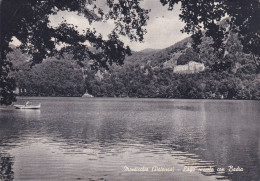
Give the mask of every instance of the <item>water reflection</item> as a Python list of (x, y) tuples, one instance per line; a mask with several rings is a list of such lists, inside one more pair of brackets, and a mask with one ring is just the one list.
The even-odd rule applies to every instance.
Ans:
[(14, 173), (12, 168), (14, 163), (13, 159), (14, 158), (9, 156), (5, 156), (1, 154), (0, 155), (0, 180), (6, 181), (4, 180), (6, 180), (10, 181), (14, 179)]
[(28, 119), (32, 119), (39, 120), (41, 115), (41, 110), (36, 110), (24, 109), (20, 109), (16, 111), (18, 112), (18, 114), (28, 120)]
[[(145, 179), (154, 180), (167, 180), (171, 179), (182, 180), (212, 180), (219, 179), (242, 180), (259, 180), (260, 153), (259, 134), (259, 102), (192, 101), (142, 100), (120, 99), (93, 99), (89, 100), (73, 99), (49, 100), (42, 100), (42, 110), (38, 112), (22, 112), (18, 110), (13, 110), (9, 112), (1, 112), (0, 119), (0, 139), (1, 153), (6, 152), (14, 156), (14, 160), (10, 159), (12, 164), (15, 159), (14, 168), (14, 173), (10, 173), (10, 177), (21, 178), (28, 178), (25, 180), (46, 179), (56, 180), (91, 179), (112, 179), (117, 178), (123, 180), (131, 178), (135, 180)], [(126, 165), (131, 167), (144, 166), (173, 166), (180, 169), (173, 174), (157, 173), (128, 173), (122, 172), (122, 167)], [(230, 165), (235, 167), (239, 166), (244, 168), (244, 172), (227, 172)], [(183, 172), (184, 168), (197, 170), (195, 172)], [(47, 170), (49, 177), (41, 174), (41, 170)], [(26, 169), (21, 173), (20, 168)], [(218, 169), (224, 167), (224, 171)], [(33, 172), (26, 170), (35, 170)]]

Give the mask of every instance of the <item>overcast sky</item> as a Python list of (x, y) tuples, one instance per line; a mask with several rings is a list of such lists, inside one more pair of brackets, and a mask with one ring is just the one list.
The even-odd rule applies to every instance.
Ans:
[[(146, 30), (147, 28), (147, 33), (144, 38), (145, 38), (143, 43), (135, 42), (131, 42), (126, 38), (121, 38), (126, 44), (130, 46), (131, 49), (137, 51), (142, 50), (147, 48), (160, 49), (165, 48), (179, 41), (188, 36), (187, 34), (183, 34), (179, 31), (185, 26), (179, 19), (180, 6), (176, 6), (173, 11), (168, 11), (167, 7), (163, 7), (160, 2), (160, 0), (144, 0), (141, 4), (141, 6), (147, 9), (151, 9), (151, 12), (149, 14), (150, 19), (148, 20)], [(90, 26), (86, 19), (75, 14), (77, 13), (60, 12), (58, 15), (50, 17), (51, 25), (57, 25), (65, 19), (69, 23), (77, 25), (80, 30), (86, 29)], [(91, 24), (97, 31), (105, 36), (112, 30), (113, 26), (113, 22), (111, 21), (107, 23), (97, 23)], [(106, 1), (102, 0), (99, 0), (103, 3)]]

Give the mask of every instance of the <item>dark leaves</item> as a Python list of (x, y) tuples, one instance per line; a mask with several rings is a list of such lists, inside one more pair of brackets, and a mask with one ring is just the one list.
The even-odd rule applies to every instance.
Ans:
[[(223, 56), (224, 50), (224, 46), (223, 42), (227, 33), (232, 31), (238, 33), (241, 42), (242, 42), (244, 50), (249, 53), (260, 57), (260, 26), (259, 22), (260, 14), (260, 2), (256, 0), (200, 0), (196, 1), (192, 0), (160, 0), (163, 5), (168, 5), (170, 10), (172, 10), (174, 5), (181, 2), (181, 12), (180, 17), (182, 21), (186, 24), (182, 31), (184, 32), (193, 34), (192, 37), (194, 41), (194, 49), (198, 43), (200, 43), (201, 32), (205, 31), (206, 36), (211, 37), (214, 42), (212, 45), (214, 49), (218, 54), (219, 57)], [(229, 17), (228, 24), (229, 26), (224, 28), (219, 25), (219, 21), (226, 17)]]
[[(0, 71), (1, 79), (1, 103), (10, 103), (13, 99), (14, 81), (9, 79), (7, 74), (11, 66), (7, 66), (5, 61), (7, 53), (11, 50), (8, 47), (12, 37), (16, 37), (22, 43), (20, 47), (24, 52), (32, 55), (32, 65), (40, 63), (46, 58), (52, 56), (57, 53), (61, 54), (69, 52), (73, 53), (73, 58), (79, 62), (83, 61), (87, 58), (93, 61), (93, 65), (96, 69), (102, 66), (106, 68), (114, 62), (121, 66), (126, 55), (131, 53), (129, 47), (125, 47), (123, 43), (118, 39), (118, 35), (128, 36), (131, 40), (138, 41), (142, 41), (143, 37), (146, 32), (144, 27), (148, 18), (148, 10), (142, 9), (139, 4), (140, 0), (131, 0), (127, 1), (121, 0), (117, 3), (112, 0), (107, 0), (108, 12), (104, 12), (102, 8), (100, 8), (91, 0), (18, 0), (2, 0), (0, 5), (1, 23), (0, 30), (1, 36), (1, 41), (0, 45), (1, 55), (0, 59), (1, 63)], [(75, 26), (70, 25), (65, 21), (55, 28), (49, 26), (49, 16), (56, 14), (60, 11), (75, 12), (80, 15), (82, 15), (88, 20), (90, 24), (94, 21), (106, 21), (111, 18), (115, 23), (115, 27), (108, 40), (104, 40), (101, 35), (97, 35), (95, 31), (87, 29), (85, 35), (79, 33)], [(90, 45), (98, 50), (94, 53), (88, 49)], [(57, 49), (57, 45), (66, 45), (59, 52)]]

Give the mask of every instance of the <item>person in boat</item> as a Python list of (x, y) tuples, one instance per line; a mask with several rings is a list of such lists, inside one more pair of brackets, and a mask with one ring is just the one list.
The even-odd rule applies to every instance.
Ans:
[(31, 105), (31, 102), (29, 101), (27, 101), (25, 105), (26, 106)]

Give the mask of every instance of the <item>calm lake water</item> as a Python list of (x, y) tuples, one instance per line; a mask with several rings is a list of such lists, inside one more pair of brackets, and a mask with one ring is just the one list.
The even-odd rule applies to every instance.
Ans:
[(0, 180), (108, 180), (134, 180), (138, 181), (145, 180), (172, 180), (176, 181), (181, 180), (223, 180), (260, 181), (260, 102), (256, 101), (199, 100), (134, 99), (85, 98), (19, 98), (17, 103), (23, 103), (28, 100), (42, 104), (41, 110), (30, 110), (0, 109)]

